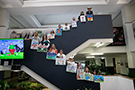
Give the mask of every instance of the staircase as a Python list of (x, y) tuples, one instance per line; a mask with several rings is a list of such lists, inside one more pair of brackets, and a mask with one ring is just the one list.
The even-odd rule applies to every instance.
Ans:
[[(25, 40), (24, 43), (24, 60), (14, 60), (14, 64), (20, 64), (24, 65), (28, 68), (34, 72), (38, 75), (46, 80), (61, 90), (77, 90), (77, 88), (82, 87), (92, 88), (94, 90), (100, 90), (100, 84), (98, 83), (87, 81), (78, 81), (76, 78), (76, 74), (66, 72), (66, 66), (57, 66), (55, 65), (55, 61), (51, 60), (46, 60), (46, 53), (36, 52), (38, 51), (32, 50), (30, 49), (31, 41), (27, 40)], [(78, 22), (78, 27), (70, 30), (70, 31), (63, 32), (63, 35), (61, 36), (55, 36), (57, 37), (53, 40), (49, 40), (51, 41), (51, 44), (55, 44), (58, 50), (63, 49), (63, 50), (66, 55), (68, 54), (79, 46), (83, 44), (85, 42), (91, 39), (112, 39), (113, 37), (113, 28), (112, 24), (111, 15), (96, 15), (98, 16), (94, 16), (94, 21), (92, 22), (88, 22), (84, 23)], [(56, 88), (55, 90), (57, 90)], [(32, 77), (32, 74), (31, 75)]]

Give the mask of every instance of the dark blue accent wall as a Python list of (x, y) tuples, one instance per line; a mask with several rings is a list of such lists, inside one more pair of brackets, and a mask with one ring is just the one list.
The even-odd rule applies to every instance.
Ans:
[[(46, 60), (46, 53), (40, 53), (35, 50), (30, 50), (30, 47), (31, 41), (28, 40), (27, 42), (25, 39), (24, 50), (25, 55), (24, 60), (14, 60), (14, 64), (21, 64), (26, 66), (42, 77), (47, 80), (54, 85), (62, 90), (75, 90), (80, 87), (94, 88), (92, 89), (95, 90), (100, 90), (100, 85), (101, 84), (88, 81), (80, 81), (76, 80), (76, 74), (72, 73), (67, 73), (66, 70), (66, 66), (57, 66), (55, 65), (55, 61), (51, 60)], [(99, 16), (94, 16), (94, 21), (92, 22), (88, 22), (84, 23), (78, 22), (78, 27), (70, 30), (70, 31), (65, 32), (64, 31), (62, 36), (57, 36), (54, 40), (50, 40), (51, 42), (51, 44), (55, 44), (58, 50), (61, 49), (63, 49), (64, 53), (67, 54), (89, 39), (94, 39), (109, 38), (113, 38), (113, 30), (111, 16), (109, 15), (101, 15)]]
[(77, 28), (72, 29), (69, 31), (65, 32), (64, 31), (62, 36), (58, 36), (53, 40), (51, 40), (52, 45), (53, 44), (56, 44), (56, 47), (59, 49), (64, 49), (64, 53), (67, 54), (71, 51), (75, 49), (77, 47), (82, 44), (86, 41), (90, 39), (100, 39), (109, 38), (113, 38), (113, 28), (112, 24), (111, 15), (99, 15), (101, 16), (97, 15), (99, 16), (94, 16), (94, 21), (92, 22), (88, 22), (84, 23), (78, 22), (78, 24)]

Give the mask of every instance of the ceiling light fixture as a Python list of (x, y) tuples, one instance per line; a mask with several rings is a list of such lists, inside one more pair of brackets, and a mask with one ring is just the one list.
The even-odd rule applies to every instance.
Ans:
[(95, 58), (95, 56), (86, 56), (86, 58)]
[(98, 44), (97, 42), (95, 46), (97, 46), (101, 43), (99, 41)]
[(97, 48), (105, 44), (101, 42), (101, 43), (97, 45)]
[(103, 55), (105, 53), (92, 53), (89, 55)]

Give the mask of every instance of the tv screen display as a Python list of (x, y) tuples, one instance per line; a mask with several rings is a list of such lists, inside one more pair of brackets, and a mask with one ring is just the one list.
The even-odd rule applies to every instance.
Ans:
[(14, 39), (0, 39), (0, 59), (23, 59), (24, 57), (24, 42), (23, 38), (16, 38)]

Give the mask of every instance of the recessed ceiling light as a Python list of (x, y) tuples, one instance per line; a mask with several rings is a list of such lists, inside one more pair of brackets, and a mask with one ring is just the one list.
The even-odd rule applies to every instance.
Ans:
[(86, 58), (95, 58), (95, 56), (86, 56)]
[(101, 43), (99, 41), (98, 44), (97, 42), (95, 46), (97, 46)]
[(101, 43), (96, 46), (99, 47), (105, 44), (103, 43)]
[(92, 53), (89, 55), (103, 55), (105, 53)]

